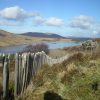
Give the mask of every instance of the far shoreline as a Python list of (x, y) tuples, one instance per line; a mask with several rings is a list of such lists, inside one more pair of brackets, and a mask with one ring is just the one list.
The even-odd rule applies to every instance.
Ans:
[(49, 39), (51, 38), (46, 39), (48, 38), (46, 38), (40, 41), (36, 41), (36, 42), (29, 41), (22, 43), (17, 43), (11, 44), (7, 44), (1, 45), (0, 43), (0, 48), (5, 48), (17, 46), (26, 45), (38, 44), (43, 43), (52, 43), (55, 42), (53, 43), (60, 42), (76, 42), (78, 41), (74, 41), (70, 39), (60, 39), (56, 40), (56, 37), (54, 41), (54, 38)]

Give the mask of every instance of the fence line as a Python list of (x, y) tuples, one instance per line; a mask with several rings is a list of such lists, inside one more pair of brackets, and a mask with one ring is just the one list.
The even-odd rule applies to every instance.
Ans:
[[(23, 94), (24, 91), (30, 83), (34, 75), (36, 75), (37, 71), (40, 69), (43, 64), (47, 64), (51, 66), (54, 64), (63, 62), (64, 60), (68, 59), (69, 55), (67, 55), (63, 57), (57, 59), (53, 59), (47, 55), (46, 56), (45, 52), (41, 51), (43, 52), (38, 52), (34, 54), (35, 53), (28, 53), (18, 54), (18, 52), (15, 56), (15, 79), (14, 94), (15, 98), (19, 95)], [(3, 66), (3, 98), (7, 98), (7, 94), (9, 81), (9, 67), (11, 66), (8, 66), (11, 61), (8, 59), (11, 59), (7, 56), (2, 55), (5, 57), (5, 58)]]

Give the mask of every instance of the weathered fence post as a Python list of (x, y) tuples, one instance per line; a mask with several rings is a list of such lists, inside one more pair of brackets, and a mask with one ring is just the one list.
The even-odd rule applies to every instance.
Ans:
[(18, 67), (19, 66), (18, 72), (19, 76), (18, 81), (19, 81), (18, 85), (19, 83), (18, 89), (19, 87), (18, 91), (19, 89), (19, 95), (21, 93), (22, 85), (22, 55), (19, 55), (19, 60), (18, 65), (19, 63)]
[(34, 58), (35, 54), (33, 52), (31, 56), (32, 56), (32, 76), (34, 76), (36, 71), (35, 64), (35, 59)]
[(26, 70), (27, 74), (26, 87), (27, 87), (30, 82), (31, 78), (31, 61), (32, 63), (31, 58), (31, 54), (29, 52), (27, 55), (27, 72)]
[(18, 91), (18, 84), (19, 86), (18, 82), (19, 84), (18, 80), (19, 76), (19, 71), (18, 73), (19, 69), (19, 55), (17, 53), (15, 56), (15, 85), (14, 96), (16, 97), (18, 94), (19, 89)]
[(21, 94), (23, 94), (25, 86), (26, 82), (25, 84), (26, 80), (26, 70), (27, 62), (26, 64), (27, 60), (26, 58), (27, 56), (26, 52), (25, 54), (22, 54), (22, 85)]
[(8, 58), (5, 58), (4, 62), (2, 63), (4, 63), (3, 70), (3, 100), (8, 100), (8, 96), (9, 88), (9, 71), (8, 62)]

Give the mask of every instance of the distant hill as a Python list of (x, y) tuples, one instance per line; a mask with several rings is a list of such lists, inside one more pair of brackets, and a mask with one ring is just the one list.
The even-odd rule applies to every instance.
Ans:
[(15, 36), (15, 34), (2, 30), (0, 30), (0, 37), (10, 37), (8, 36), (12, 37), (10, 36)]
[(57, 34), (52, 33), (48, 33), (36, 32), (28, 32), (26, 33), (22, 33), (21, 35), (27, 36), (36, 37), (49, 38), (66, 38)]
[(92, 39), (93, 38), (85, 37), (78, 37), (70, 36), (65, 38), (70, 39), (74, 41), (84, 41)]

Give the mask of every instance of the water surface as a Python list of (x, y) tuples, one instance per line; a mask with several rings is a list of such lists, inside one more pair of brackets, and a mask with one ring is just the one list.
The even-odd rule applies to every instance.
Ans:
[[(49, 46), (49, 49), (54, 49), (68, 47), (80, 45), (80, 42), (47, 42), (49, 43), (45, 43)], [(10, 47), (0, 48), (0, 53), (13, 53), (20, 52), (28, 45), (23, 44), (25, 45), (12, 46)], [(35, 44), (34, 42), (33, 45)]]

